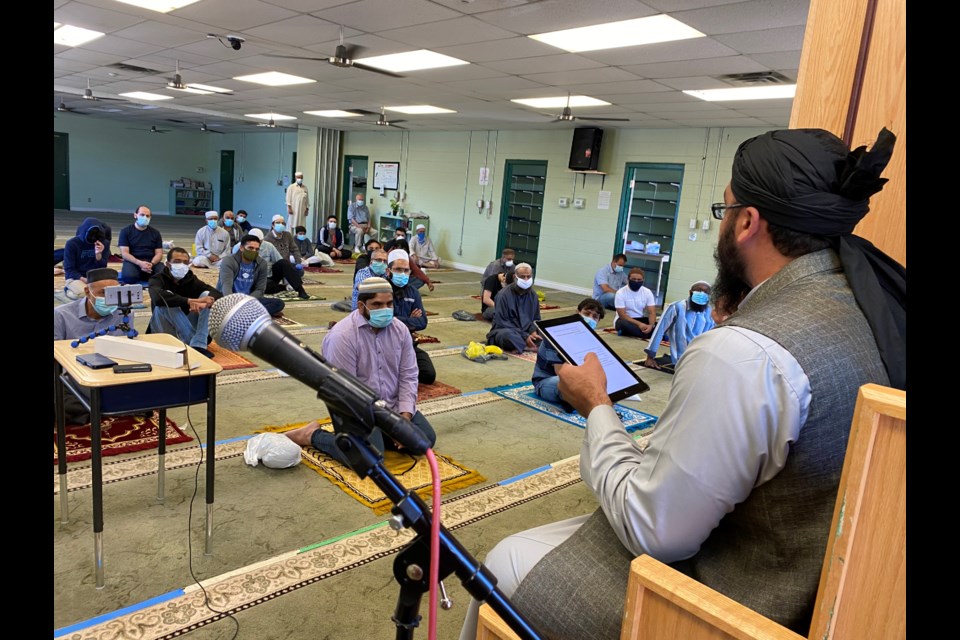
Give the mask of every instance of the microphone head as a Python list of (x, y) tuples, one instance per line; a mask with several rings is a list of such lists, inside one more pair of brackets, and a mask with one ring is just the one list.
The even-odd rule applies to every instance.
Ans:
[(243, 351), (247, 349), (251, 339), (262, 325), (271, 321), (269, 314), (265, 308), (257, 299), (245, 294), (233, 293), (217, 300), (213, 304), (209, 318), (209, 324), (214, 338), (219, 345), (232, 351)]

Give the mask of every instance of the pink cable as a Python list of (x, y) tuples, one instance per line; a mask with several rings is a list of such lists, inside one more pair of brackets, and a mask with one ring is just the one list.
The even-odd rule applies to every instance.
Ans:
[(437, 613), (440, 555), (439, 535), (441, 520), (441, 484), (439, 468), (433, 451), (428, 448), (426, 455), (430, 465), (433, 482), (433, 499), (430, 548), (429, 595), (429, 617), (428, 634), (429, 640), (437, 640)]

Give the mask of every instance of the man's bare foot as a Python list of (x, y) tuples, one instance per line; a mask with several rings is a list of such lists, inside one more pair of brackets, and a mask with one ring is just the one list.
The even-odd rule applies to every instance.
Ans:
[(311, 445), (311, 437), (314, 432), (320, 428), (318, 421), (313, 421), (302, 427), (283, 433), (299, 446), (307, 446)]

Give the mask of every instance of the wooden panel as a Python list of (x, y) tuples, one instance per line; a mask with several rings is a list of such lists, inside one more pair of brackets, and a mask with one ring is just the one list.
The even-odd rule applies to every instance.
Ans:
[(844, 465), (837, 504), (831, 528), (834, 533), (829, 540), (810, 632), (810, 638), (840, 638), (861, 637), (876, 640), (897, 640), (905, 638), (906, 600), (906, 524), (905, 520), (906, 484), (906, 392), (866, 384), (860, 391)]
[(488, 604), (483, 604), (480, 608), (479, 612), (477, 633), (476, 640), (520, 640), (519, 638)]
[(842, 137), (852, 90), (866, 7), (866, 0), (811, 0), (805, 32), (798, 77), (798, 85), (791, 112), (789, 128), (823, 128)]
[(906, 265), (906, 152), (907, 137), (906, 124), (906, 40), (905, 32), (906, 16), (905, 0), (878, 0), (873, 32), (864, 80), (863, 91), (852, 140), (852, 146), (871, 145), (882, 127), (890, 129), (897, 137), (894, 153), (883, 175), (890, 180), (881, 191), (870, 200), (871, 211), (857, 227), (854, 233), (868, 239), (883, 251), (902, 264)]
[(802, 640), (801, 636), (662, 563), (644, 554), (631, 563), (621, 640), (672, 640), (680, 637), (686, 640)]

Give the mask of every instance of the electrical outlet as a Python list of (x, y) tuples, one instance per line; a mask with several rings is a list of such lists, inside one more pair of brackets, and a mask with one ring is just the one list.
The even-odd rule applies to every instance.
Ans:
[(484, 207), (484, 200), (482, 199), (478, 199), (478, 200), (476, 203), (477, 208), (479, 209), (483, 209)]
[(560, 197), (558, 201), (558, 206), (562, 208), (566, 208), (569, 206), (569, 202), (568, 198), (564, 197)]
[(691, 218), (689, 222), (689, 227), (692, 231), (693, 230), (697, 229), (697, 221), (695, 218)]
[(573, 203), (574, 208), (579, 209), (583, 209), (585, 206), (585, 199), (581, 198), (574, 198)]
[(487, 200), (486, 203), (486, 208), (488, 211), (492, 210), (492, 200)]
[(705, 218), (702, 224), (702, 230), (706, 231), (710, 229), (710, 222), (709, 218)]

